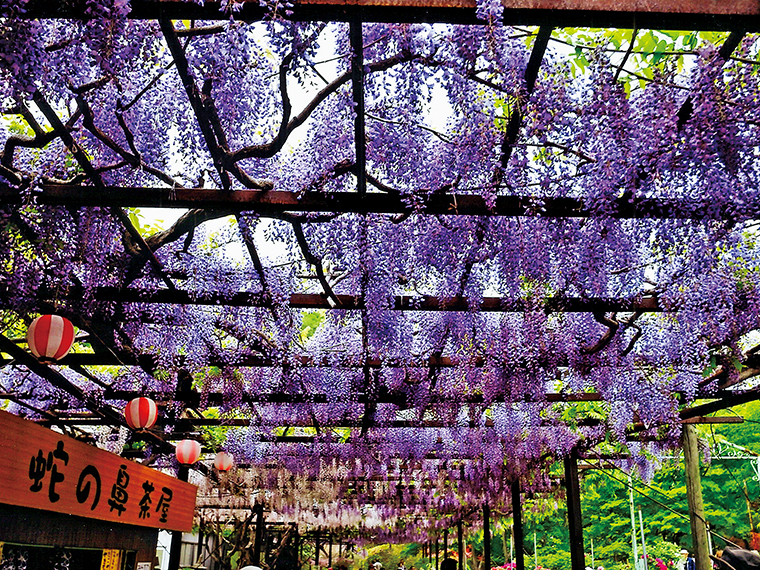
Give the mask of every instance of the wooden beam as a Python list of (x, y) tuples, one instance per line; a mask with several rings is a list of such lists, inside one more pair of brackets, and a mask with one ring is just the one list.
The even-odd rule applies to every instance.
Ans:
[[(331, 403), (336, 400), (332, 395), (312, 392), (299, 394), (278, 392), (249, 392), (242, 395), (243, 401), (249, 403), (306, 403), (310, 404)], [(175, 401), (174, 393), (169, 391), (125, 390), (108, 389), (103, 395), (104, 399), (124, 401), (141, 396), (150, 397), (157, 401)], [(518, 402), (581, 402), (602, 401), (602, 396), (597, 393), (547, 393), (541, 401), (527, 396)], [(441, 402), (483, 403), (485, 398), (480, 394), (458, 394), (447, 397), (439, 393), (432, 393), (429, 397), (430, 403)], [(406, 393), (385, 391), (371, 397), (373, 402), (406, 405)], [(225, 398), (225, 394), (220, 392), (213, 392), (202, 395), (211, 406), (221, 403)], [(189, 407), (197, 407), (200, 402), (200, 394), (192, 392), (187, 395), (187, 403)], [(370, 401), (370, 397), (363, 393), (356, 393), (353, 400), (359, 403), (365, 403)], [(494, 395), (489, 400), (495, 402), (512, 402), (515, 400), (506, 398), (502, 395)], [(343, 399), (347, 399), (350, 394), (344, 394)]]
[(740, 416), (695, 416), (681, 421), (682, 424), (739, 424), (744, 422), (744, 418)]
[(582, 518), (577, 458), (574, 451), (564, 459), (565, 479), (567, 510), (571, 564), (571, 570), (585, 570), (585, 563)]
[(682, 420), (686, 420), (695, 417), (714, 413), (721, 410), (735, 406), (758, 400), (760, 399), (760, 386), (747, 391), (732, 391), (724, 393), (717, 399), (708, 403), (690, 407), (681, 411), (680, 416)]
[[(243, 292), (230, 293), (210, 292), (198, 294), (185, 290), (144, 290), (133, 288), (121, 289), (113, 287), (100, 287), (92, 292), (94, 300), (122, 303), (214, 306), (267, 307), (272, 305), (266, 296), (259, 293)], [(587, 298), (556, 296), (547, 298), (542, 304), (546, 312), (632, 312), (636, 311), (651, 312), (664, 312), (668, 309), (660, 305), (656, 297), (651, 294), (628, 298), (611, 298), (599, 297)], [(467, 312), (472, 310), (467, 296), (441, 297), (430, 295), (395, 295), (387, 298), (387, 311), (454, 312)], [(289, 296), (288, 307), (292, 309), (319, 309), (362, 310), (366, 308), (363, 298), (355, 295), (335, 295), (340, 304), (333, 306), (325, 294), (307, 293), (294, 293)], [(485, 297), (480, 300), (478, 309), (482, 312), (502, 313), (535, 310), (535, 304), (530, 304), (521, 299), (498, 297)], [(81, 291), (71, 290), (64, 294), (38, 290), (35, 295), (39, 298), (55, 297), (57, 301), (70, 300), (81, 300)], [(9, 294), (6, 287), (0, 285), (0, 293), (4, 297)]]
[[(753, 30), (760, 29), (757, 3), (752, 0), (635, 0), (624, 2), (618, 0), (502, 0), (505, 7), (503, 20), (506, 25), (547, 25), (555, 27), (598, 27), (672, 29), (722, 30), (743, 27)], [(475, 0), (302, 0), (293, 7), (291, 19), (303, 21), (347, 21), (358, 19), (367, 22), (433, 22), (467, 24), (483, 24), (475, 15)], [(163, 16), (173, 19), (227, 20), (254, 21), (263, 19), (268, 13), (257, 1), (246, 0), (233, 12), (221, 11), (219, 0), (200, 3), (172, 0), (132, 0), (129, 17), (137, 19), (156, 19)], [(84, 18), (87, 5), (84, 0), (59, 1), (31, 0), (25, 6), (24, 16), (38, 18)]]
[[(363, 195), (354, 192), (302, 193), (272, 190), (237, 190), (232, 192), (202, 188), (108, 187), (97, 192), (93, 186), (44, 184), (35, 196), (36, 203), (76, 207), (143, 207), (218, 210), (228, 215), (243, 211), (252, 211), (263, 216), (275, 216), (290, 212), (318, 212), (400, 214), (408, 213), (411, 209), (403, 196), (374, 192)], [(487, 204), (482, 196), (474, 194), (435, 194), (420, 197), (420, 203), (414, 211), (421, 214), (447, 216), (468, 215), (488, 215), (518, 217), (573, 217), (584, 218), (596, 215), (578, 199), (560, 197), (550, 198), (530, 196), (498, 196), (493, 204)], [(609, 211), (605, 209), (605, 216), (621, 219), (654, 218), (659, 219), (698, 219), (729, 218), (732, 214), (726, 211), (716, 212), (709, 203), (687, 204), (679, 200), (640, 198), (633, 201), (623, 198), (614, 203)], [(7, 185), (0, 185), (0, 202), (10, 204), (23, 204), (23, 197), (19, 191)], [(754, 213), (760, 210), (760, 204), (745, 204), (741, 212)]]

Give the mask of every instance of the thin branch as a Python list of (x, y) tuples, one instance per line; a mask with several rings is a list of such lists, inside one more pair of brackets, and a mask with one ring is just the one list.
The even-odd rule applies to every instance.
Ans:
[[(0, 164), (14, 172), (13, 161), (16, 147), (33, 148), (43, 148), (57, 137), (55, 130), (47, 131), (42, 131), (40, 126), (27, 110), (24, 110), (25, 104), (22, 108), (22, 113), (35, 133), (35, 137), (31, 137), (24, 135), (11, 135), (6, 141), (2, 155), (0, 155)], [(69, 129), (74, 125), (81, 115), (81, 110), (77, 109), (67, 122), (64, 128)], [(27, 117), (33, 118), (30, 122)]]
[(458, 145), (458, 143), (439, 132), (425, 125), (417, 123), (408, 123), (393, 120), (366, 113), (365, 116), (374, 120), (385, 123), (406, 126), (413, 126), (431, 133), (447, 144)]
[(596, 163), (597, 159), (580, 151), (571, 148), (562, 144), (549, 141), (546, 142), (533, 144), (532, 142), (524, 145), (514, 145), (519, 146), (543, 148), (555, 148), (569, 154), (574, 155), (583, 160), (583, 163)]
[[(275, 140), (269, 143), (244, 147), (232, 153), (229, 160), (235, 162), (249, 158), (270, 158), (280, 151), (288, 136), (299, 126), (305, 122), (321, 102), (351, 80), (352, 75), (350, 69), (321, 90), (298, 115), (294, 116), (288, 123), (284, 130), (284, 139), (279, 134)], [(377, 72), (386, 70), (401, 63), (408, 62), (422, 58), (407, 52), (391, 57), (365, 66), (368, 72)]]
[(150, 81), (136, 94), (132, 100), (125, 105), (121, 105), (122, 112), (125, 112), (138, 102), (140, 98), (146, 94), (165, 74), (165, 71), (171, 68), (175, 64), (173, 59), (166, 67), (166, 68), (159, 73)]
[(332, 289), (325, 275), (321, 259), (313, 254), (309, 247), (304, 234), (302, 224), (298, 222), (293, 222), (292, 225), (297, 241), (306, 261), (315, 267), (316, 274), (321, 285), (330, 302), (334, 306), (340, 306), (341, 302)]
[(476, 76), (476, 72), (471, 72), (467, 77), (472, 80), (476, 82), (498, 91), (512, 95), (513, 95), (513, 92), (504, 88), (504, 87), (492, 82), (477, 75)]
[[(62, 139), (66, 146), (80, 165), (97, 190), (103, 190), (104, 185), (99, 173), (92, 165), (89, 159), (74, 140), (69, 131), (63, 124), (55, 112), (50, 106), (39, 90), (34, 94), (34, 100), (53, 128), (53, 132)], [(172, 281), (166, 276), (162, 265), (147, 245), (142, 237), (121, 208), (111, 208), (110, 211), (121, 221), (128, 233), (161, 278), (172, 291), (176, 289)]]
[(174, 59), (176, 67), (208, 149), (212, 157), (214, 165), (224, 189), (229, 191), (231, 184), (229, 174), (224, 167), (226, 162), (224, 152), (220, 147), (212, 125), (212, 118), (208, 116), (208, 111), (203, 98), (199, 92), (191, 73), (190, 66), (173, 24), (168, 18), (162, 17), (159, 23), (167, 45)]
[(632, 71), (622, 68), (619, 70), (637, 79), (650, 83), (676, 89), (683, 90), (690, 90), (690, 87), (664, 81), (660, 81), (656, 79), (650, 78)]
[(638, 32), (638, 27), (634, 27), (634, 29), (632, 30), (630, 42), (628, 48), (623, 57), (614, 75), (613, 82), (617, 82), (619, 77), (620, 73), (632, 52), (635, 42), (636, 37)]
[(215, 25), (211, 26), (194, 27), (176, 30), (177, 37), (187, 37), (204, 36), (222, 33), (226, 30), (226, 25)]
[(627, 327), (633, 328), (635, 332), (626, 348), (621, 353), (622, 356), (627, 356), (633, 349), (636, 343), (640, 338), (644, 330), (634, 322), (643, 315), (643, 311), (636, 311), (629, 319), (619, 321)]
[(80, 86), (76, 87), (70, 84), (69, 86), (72, 92), (77, 95), (80, 95), (86, 92), (103, 86), (110, 82), (112, 78), (109, 76), (105, 76), (93, 81)]
[(81, 95), (77, 97), (78, 110), (83, 114), (83, 125), (100, 141), (118, 155), (133, 168), (140, 168), (159, 179), (166, 184), (173, 187), (183, 187), (176, 180), (164, 172), (148, 164), (142, 160), (138, 152), (134, 143), (134, 138), (118, 108), (116, 112), (117, 119), (133, 152), (129, 152), (123, 148), (115, 141), (95, 125), (94, 119), (94, 115), (86, 99)]

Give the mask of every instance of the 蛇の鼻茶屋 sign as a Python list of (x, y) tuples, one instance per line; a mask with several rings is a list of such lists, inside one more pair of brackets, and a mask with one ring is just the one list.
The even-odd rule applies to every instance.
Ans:
[(192, 527), (197, 487), (160, 472), (50, 430), (0, 410), (0, 503), (33, 508), (122, 523), (170, 530), (189, 531)]

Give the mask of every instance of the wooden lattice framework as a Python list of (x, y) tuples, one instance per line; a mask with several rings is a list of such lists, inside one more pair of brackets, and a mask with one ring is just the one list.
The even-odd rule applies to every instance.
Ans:
[[(114, 208), (143, 207), (192, 208), (198, 215), (212, 218), (249, 211), (274, 218), (296, 212), (319, 212), (405, 214), (409, 209), (398, 196), (367, 192), (363, 142), (357, 142), (356, 164), (350, 166), (357, 174), (357, 193), (296, 196), (292, 193), (266, 189), (232, 191), (197, 188), (120, 188), (104, 186), (50, 107), (45, 114), (53, 126), (52, 137), (61, 137), (90, 179), (88, 185), (43, 185), (35, 191), (37, 203), (77, 208), (96, 207)], [(506, 0), (504, 22), (510, 24), (540, 26), (524, 76), (529, 92), (533, 88), (553, 26), (638, 27), (723, 30), (732, 32), (719, 52), (726, 59), (747, 32), (760, 30), (760, 5), (749, 0), (668, 0), (621, 3), (614, 0)], [(363, 108), (361, 24), (372, 21), (447, 22), (476, 25), (475, 3), (467, 0), (436, 1), (410, 0), (368, 1), (308, 0), (295, 5), (293, 19), (350, 21), (355, 56), (352, 60), (353, 97), (358, 110)], [(39, 411), (44, 424), (62, 426), (123, 425), (123, 420), (113, 404), (142, 394), (138, 391), (115, 390), (105, 385), (105, 401), (96, 401), (50, 366), (38, 362), (7, 337), (0, 337), (0, 351), (8, 356), (0, 365), (20, 364), (85, 403), (90, 413)], [(584, 204), (574, 199), (540, 200), (532, 196), (501, 197), (489, 206), (479, 196), (438, 194), (418, 207), (421, 215), (455, 215), (581, 217), (591, 215)], [(269, 306), (265, 295), (242, 292), (232, 296), (209, 293), (199, 296), (180, 290), (153, 255), (150, 242), (141, 241), (141, 256), (161, 274), (166, 287), (156, 291), (103, 289), (97, 292), (96, 299), (129, 303), (188, 305)], [(130, 17), (158, 19), (166, 30), (170, 19), (224, 19), (216, 3), (159, 2), (134, 0)], [(632, 299), (596, 299), (550, 298), (545, 310), (592, 313), (622, 311), (661, 312), (666, 310), (654, 295)], [(699, 219), (716, 215), (707, 204), (685, 206), (677, 202), (660, 200), (622, 201), (612, 218), (680, 218)], [(725, 389), (708, 395), (711, 401), (680, 411), (683, 422), (729, 422), (735, 419), (706, 417), (724, 408), (760, 398), (760, 388), (743, 391)], [(116, 353), (96, 345), (94, 354), (72, 354), (61, 364), (98, 383), (87, 367), (108, 365), (149, 366), (132, 355)], [(289, 308), (363, 311), (363, 300), (355, 296), (335, 295), (326, 287), (322, 294), (291, 294)], [(467, 298), (397, 297), (390, 303), (395, 311), (467, 311)], [(166, 451), (172, 449), (168, 442), (204, 425), (248, 425), (249, 419), (208, 419), (190, 414), (176, 421), (168, 435), (145, 434)], [(55, 4), (42, 1), (29, 3), (28, 18), (78, 17), (82, 8), (76, 2)], [(366, 427), (370, 409), (378, 403), (406, 404), (404, 393), (362, 394), (357, 401), (367, 412), (364, 418), (345, 422), (334, 427)], [(328, 402), (326, 395), (260, 394), (244, 393), (246, 403)], [(163, 403), (178, 403), (185, 408), (199, 407), (201, 396), (184, 383), (174, 392), (157, 392), (150, 395)], [(519, 312), (525, 309), (519, 302), (500, 298), (483, 298), (480, 311)], [(599, 394), (550, 394), (545, 395), (548, 402), (599, 401)], [(257, 2), (246, 2), (235, 18), (254, 21), (265, 16)], [(279, 361), (248, 355), (238, 365), (263, 368), (283, 366)], [(0, 205), (22, 204), (23, 198), (16, 189), (0, 186)], [(400, 420), (378, 426), (423, 428), (442, 426), (440, 422)], [(516, 140), (521, 118), (518, 112), (510, 118), (505, 147)], [(420, 366), (432, 368), (456, 366), (451, 359), (437, 354)], [(760, 374), (760, 362), (750, 357), (742, 374), (742, 380)], [(348, 368), (370, 369), (389, 364), (374, 360), (343, 363)], [(356, 141), (364, 141), (364, 118), (360, 110), (355, 123)], [(311, 436), (283, 436), (273, 441), (309, 443)], [(303, 356), (300, 363), (306, 367), (333, 366)], [(54, 297), (53, 292), (39, 290), (38, 294), (41, 306)], [(223, 394), (206, 394), (208, 405), (223, 400)], [(24, 399), (12, 393), (0, 396), (24, 405)], [(749, 213), (760, 212), (760, 204), (746, 204)], [(128, 220), (122, 220), (131, 234), (137, 233)], [(464, 401), (479, 402), (479, 395), (469, 395)], [(44, 113), (47, 105), (42, 98), (36, 100)], [(202, 127), (206, 119), (195, 109)], [(68, 291), (73, 300), (78, 292)]]

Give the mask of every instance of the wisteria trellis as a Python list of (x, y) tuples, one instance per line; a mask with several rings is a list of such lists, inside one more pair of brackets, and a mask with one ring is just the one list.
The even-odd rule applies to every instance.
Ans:
[[(4, 361), (0, 381), (11, 411), (46, 420), (89, 409), (109, 424), (128, 395), (151, 393), (173, 400), (164, 408), (166, 437), (186, 429), (197, 413), (214, 407), (231, 426), (223, 446), (252, 468), (249, 480), (279, 513), (324, 526), (369, 526), (409, 534), (473, 512), (485, 500), (505, 510), (512, 480), (537, 490), (551, 487), (548, 467), (557, 457), (639, 433), (641, 440), (626, 443), (636, 459), (678, 443), (683, 404), (745, 388), (757, 372), (758, 284), (758, 43), (755, 35), (736, 32), (686, 53), (687, 65), (661, 64), (646, 83), (624, 83), (622, 58), (601, 48), (584, 52), (589, 64), (582, 69), (572, 63), (573, 51), (552, 42), (551, 29), (501, 27), (498, 7), (481, 3), (478, 14), (492, 25), (362, 24), (365, 141), (355, 141), (355, 80), (348, 23), (293, 23), (276, 16), (261, 22), (130, 20), (128, 2), (86, 1), (88, 20), (25, 19), (25, 0), (3, 0), (0, 27), (1, 179), (0, 284), (4, 335), (14, 341), (34, 314), (53, 311), (68, 317), (81, 329), (79, 351), (42, 379), (19, 361)], [(141, 238), (124, 209), (136, 196), (159, 195), (169, 207), (214, 197), (214, 206), (189, 210), (169, 229)], [(598, 400), (590, 417), (574, 417), (568, 400)], [(366, 180), (368, 195), (357, 192), (357, 179)]]

